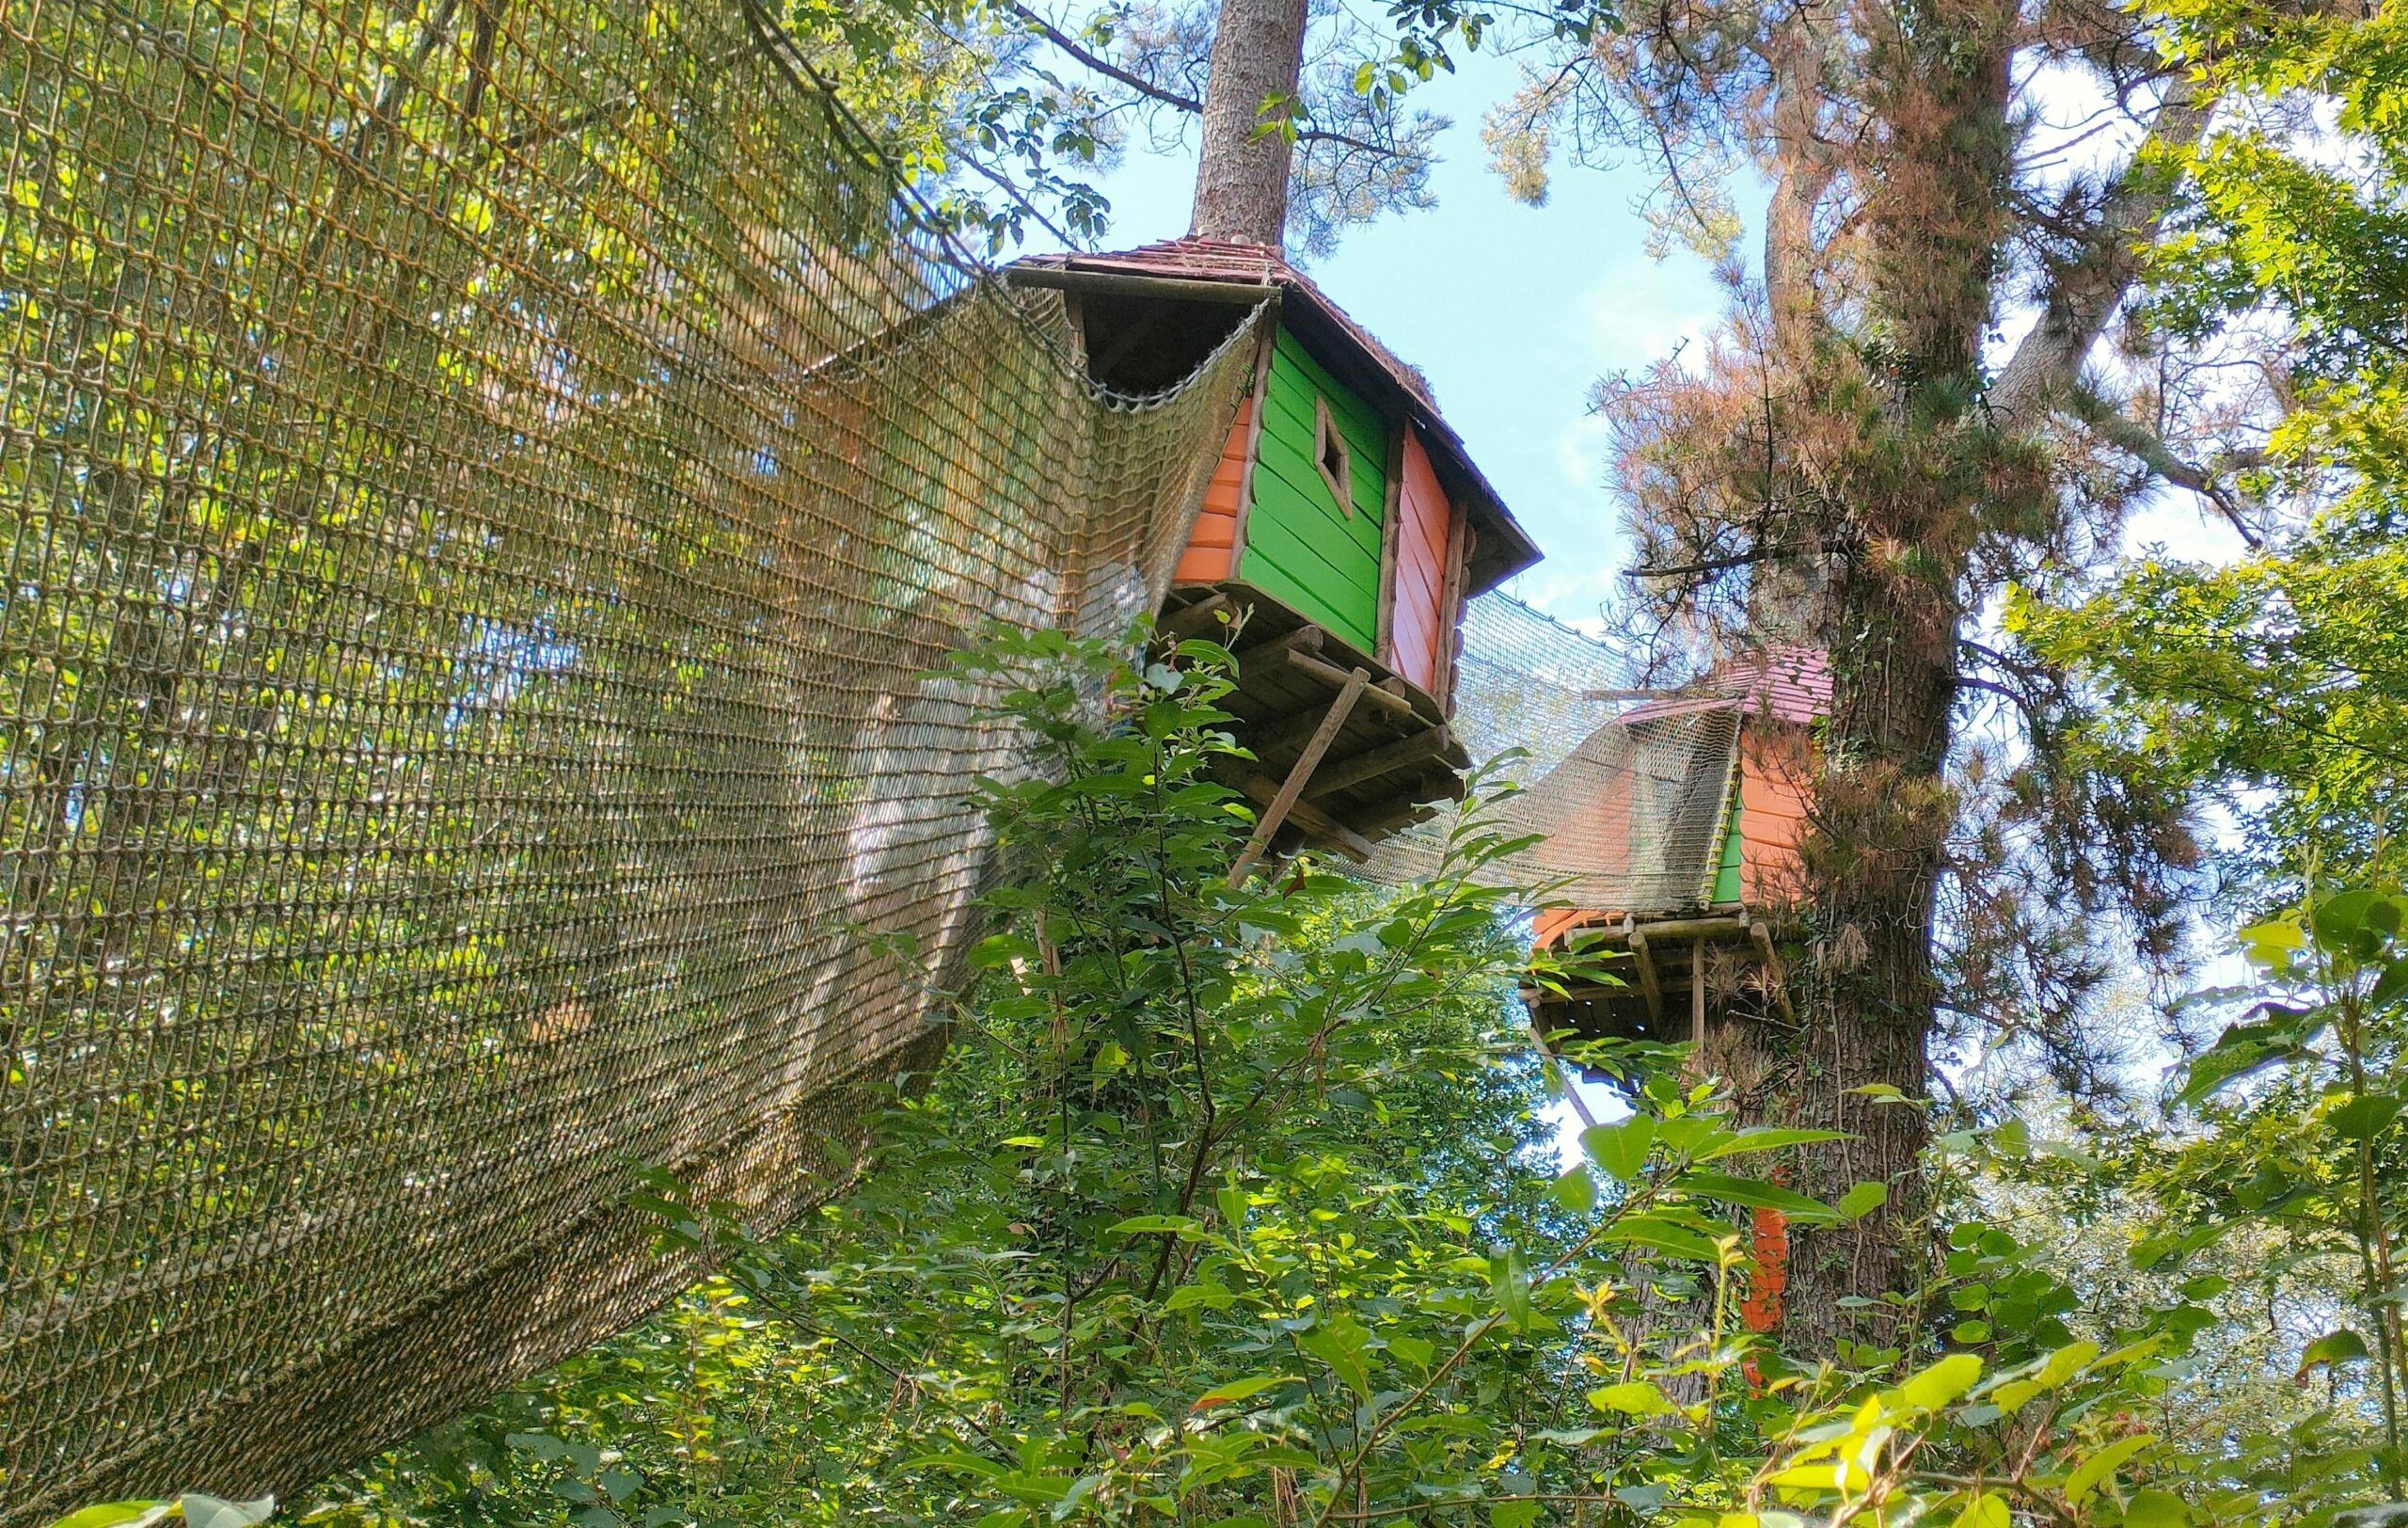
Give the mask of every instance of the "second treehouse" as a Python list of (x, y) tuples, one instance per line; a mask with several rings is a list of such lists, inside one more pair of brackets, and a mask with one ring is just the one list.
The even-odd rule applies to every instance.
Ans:
[[(1656, 798), (1664, 793), (1638, 771), (1561, 772), (1531, 788), (1534, 795), (1573, 797), (1553, 803), (1558, 838), (1580, 846), (1574, 856), (1624, 847), (1653, 832), (1664, 874), (1628, 881), (1639, 891), (1623, 905), (1551, 911), (1539, 915), (1533, 936), (1541, 947), (1594, 946), (1627, 958), (1613, 963), (1617, 981), (1529, 994), (1540, 1031), (1583, 1038), (1630, 1038), (1708, 1046), (1711, 1030), (1729, 1021), (1787, 1021), (1790, 1003), (1782, 951), (1797, 935), (1804, 873), (1800, 856), (1811, 811), (1815, 726), (1830, 708), (1828, 664), (1813, 648), (1787, 646), (1748, 653), (1718, 664), (1685, 691), (1634, 707), (1604, 729), (1626, 744), (1608, 756), (1635, 756), (1649, 733), (1721, 718), (1731, 729), (1728, 749), (1697, 749), (1681, 793), (1693, 804), (1684, 811)], [(1662, 823), (1689, 818), (1689, 832), (1665, 832)]]
[(1439, 412), (1425, 382), (1272, 249), (1190, 237), (1115, 254), (1034, 257), (1011, 267), (1014, 283), (1061, 289), (1090, 377), (1116, 391), (1143, 396), (1177, 383), (1265, 302), (1276, 307), (1258, 338), (1253, 386), (1237, 412), (1161, 616), (1166, 638), (1218, 634), (1237, 618), (1238, 689), (1227, 703), (1258, 763), (1236, 781), (1261, 811), (1246, 864), (1275, 849), (1308, 844), (1361, 858), (1376, 839), (1460, 794), (1467, 755), (1451, 724), (1465, 605), (1540, 557)]

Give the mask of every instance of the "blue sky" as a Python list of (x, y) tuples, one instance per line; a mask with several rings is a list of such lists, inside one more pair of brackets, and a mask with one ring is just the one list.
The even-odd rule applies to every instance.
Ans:
[[(1646, 228), (1632, 207), (1652, 181), (1637, 169), (1559, 169), (1549, 205), (1536, 210), (1513, 203), (1487, 167), (1479, 131), (1483, 109), (1513, 89), (1518, 74), (1512, 60), (1480, 53), (1417, 93), (1417, 103), (1452, 119), (1432, 183), (1439, 204), (1349, 231), (1335, 255), (1307, 267), (1339, 304), (1429, 378), (1442, 409), (1547, 558), (1509, 590), (1567, 621), (1592, 619), (1624, 565), (1619, 507), (1605, 488), (1604, 433), (1585, 406), (1591, 384), (1605, 374), (1641, 367), (1708, 329), (1724, 300), (1703, 262), (1683, 254), (1659, 263), (1645, 253)], [(1123, 167), (1101, 183), (1114, 208), (1110, 247), (1129, 247), (1186, 232), (1194, 167), (1193, 154), (1151, 155), (1135, 134)]]

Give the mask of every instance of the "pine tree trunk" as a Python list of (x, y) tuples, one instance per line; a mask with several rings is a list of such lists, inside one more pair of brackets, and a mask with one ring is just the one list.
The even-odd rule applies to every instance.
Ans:
[(1288, 210), (1291, 144), (1281, 127), (1297, 114), (1307, 0), (1221, 0), (1203, 110), (1201, 152), (1190, 231), (1196, 236), (1282, 247)]
[[(1890, 1345), (1905, 1336), (1898, 1318), (1930, 1267), (1917, 1159), (1928, 1138), (1922, 1112), (1939, 996), (1934, 969), (1938, 895), (1956, 804), (1946, 780), (1964, 587), (1983, 500), (2010, 476), (2015, 453), (1979, 413), (1981, 342), (1992, 316), (1999, 255), (2008, 224), (2011, 5), (1978, 0), (1900, 16), (1872, 62), (1894, 94), (1880, 105), (1887, 130), (1865, 211), (1867, 308), (1887, 345), (1856, 348), (1847, 363), (1881, 406), (1820, 422), (1850, 440), (1834, 479), (1849, 493), (1846, 533), (1830, 551), (1823, 625), (1834, 692), (1806, 858), (1814, 947), (1803, 975), (1791, 1096), (1778, 1108), (1796, 1123), (1846, 1130), (1853, 1139), (1803, 1155), (1797, 1187), (1830, 1201), (1864, 1180), (1887, 1185), (1888, 1206), (1848, 1226), (1801, 1232), (1793, 1246), (1782, 1345), (1807, 1360), (1842, 1356), (1843, 1340)], [(1865, 1088), (1893, 1089), (1906, 1103), (1879, 1103)]]

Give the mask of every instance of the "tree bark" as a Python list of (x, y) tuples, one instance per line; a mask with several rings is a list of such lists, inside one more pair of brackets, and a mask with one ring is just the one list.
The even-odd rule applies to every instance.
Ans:
[[(1849, 1132), (1838, 1147), (1805, 1154), (1798, 1187), (1829, 1201), (1861, 1180), (1886, 1184), (1889, 1204), (1848, 1227), (1801, 1234), (1794, 1244), (1784, 1334), (1787, 1346), (1815, 1357), (1845, 1355), (1846, 1342), (1890, 1346), (1906, 1336), (1901, 1318), (1928, 1272), (1918, 1158), (1928, 1136), (1922, 1112), (1938, 995), (1933, 953), (1940, 879), (1956, 805), (1947, 779), (1963, 595), (1983, 500), (2009, 477), (2015, 448), (1982, 426), (1980, 354), (2010, 223), (2012, 4), (1984, 0), (1934, 14), (1902, 13), (1874, 43), (1873, 73), (1890, 97), (1873, 102), (1887, 135), (1865, 179), (1866, 303), (1888, 344), (1852, 358), (1860, 411), (1819, 422), (1828, 438), (1845, 439), (1833, 478), (1849, 497), (1830, 560), (1825, 638), (1834, 688), (1804, 866), (1814, 940), (1804, 976), (1793, 1108), (1797, 1123)], [(1904, 1103), (1876, 1103), (1865, 1087), (1893, 1089)]]
[(1202, 119), (1201, 149), (1190, 231), (1196, 236), (1282, 248), (1288, 212), (1291, 150), (1290, 127), (1300, 113), (1299, 86), (1307, 15), (1306, 0), (1222, 0), (1212, 51)]

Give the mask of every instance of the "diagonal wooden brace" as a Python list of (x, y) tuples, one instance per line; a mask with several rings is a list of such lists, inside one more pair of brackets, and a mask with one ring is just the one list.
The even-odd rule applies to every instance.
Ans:
[(1370, 686), (1370, 673), (1359, 666), (1351, 672), (1335, 701), (1303, 749), (1273, 801), (1266, 806), (1228, 876), (1228, 885), (1234, 889), (1260, 859), (1282, 823), (1286, 820), (1324, 754), (1338, 737), (1353, 708)]

